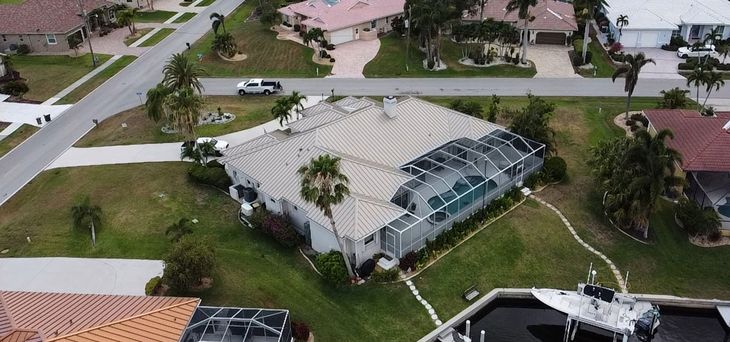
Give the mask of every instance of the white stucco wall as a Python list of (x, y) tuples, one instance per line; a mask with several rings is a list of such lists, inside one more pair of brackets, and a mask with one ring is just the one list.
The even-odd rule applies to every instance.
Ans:
[(330, 230), (322, 226), (315, 222), (311, 221), (310, 220), (311, 241), (312, 239), (311, 247), (315, 250), (319, 252), (325, 253), (334, 250), (338, 251), (339, 247), (334, 235)]

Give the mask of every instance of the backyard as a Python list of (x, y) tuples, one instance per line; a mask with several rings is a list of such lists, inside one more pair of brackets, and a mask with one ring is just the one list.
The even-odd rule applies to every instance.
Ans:
[[(165, 134), (160, 129), (163, 124), (156, 124), (147, 118), (142, 105), (115, 115), (103, 121), (75, 144), (79, 147), (85, 147), (150, 143), (157, 143), (181, 141), (185, 138), (177, 134)], [(202, 136), (217, 136), (242, 130), (273, 120), (270, 110), (276, 100), (271, 97), (259, 96), (208, 96), (206, 100), (206, 112), (216, 113), (219, 106), (222, 111), (236, 114), (236, 119), (230, 123), (211, 125), (204, 125), (197, 128), (197, 135)], [(126, 123), (126, 127), (122, 127), (122, 123)]]
[[(62, 56), (13, 56), (12, 60), (13, 66), (27, 82), (30, 91), (24, 95), (24, 98), (39, 101), (45, 101), (59, 92), (89, 72), (93, 70), (91, 55), (87, 54), (78, 57)], [(107, 61), (112, 56), (101, 54), (96, 54), (98, 61), (97, 66)]]
[(213, 31), (209, 32), (196, 42), (192, 48), (193, 55), (203, 55), (201, 63), (210, 76), (236, 77), (243, 76), (264, 76), (315, 77), (319, 69), (319, 76), (326, 76), (331, 72), (331, 66), (318, 65), (312, 61), (314, 50), (291, 41), (276, 40), (276, 33), (267, 26), (257, 21), (247, 21), (255, 5), (255, 2), (245, 2), (230, 15), (226, 17), (226, 26), (235, 39), (239, 51), (248, 57), (242, 61), (226, 61), (220, 58), (217, 53), (211, 50), (211, 44), (214, 38)]

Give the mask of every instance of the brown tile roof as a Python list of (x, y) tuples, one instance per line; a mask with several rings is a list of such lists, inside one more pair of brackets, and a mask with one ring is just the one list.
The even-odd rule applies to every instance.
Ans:
[(28, 342), (53, 341), (64, 342), (77, 341), (98, 342), (105, 341), (179, 341), (199, 302), (198, 298), (72, 294), (0, 291), (0, 342), (12, 341)]
[[(528, 24), (529, 29), (559, 31), (574, 31), (578, 29), (573, 5), (569, 3), (552, 0), (539, 0), (537, 6), (531, 7), (529, 13), (536, 18)], [(484, 18), (491, 18), (497, 21), (502, 21), (516, 23), (514, 27), (522, 28), (524, 22), (518, 18), (518, 10), (508, 13), (505, 9), (510, 0), (489, 0), (484, 7)], [(462, 19), (471, 21), (480, 19), (478, 10), (473, 14), (468, 14)]]
[[(0, 34), (27, 34), (66, 33), (81, 26), (83, 23), (78, 8), (76, 0), (25, 0), (20, 4), (8, 5), (0, 5)], [(114, 5), (106, 0), (82, 0), (84, 9), (88, 12), (101, 7)]]
[(679, 151), (683, 157), (682, 169), (686, 171), (699, 171), (730, 172), (730, 132), (723, 130), (723, 126), (730, 121), (730, 112), (724, 113), (719, 113), (714, 117), (703, 117), (697, 111), (676, 109), (674, 110), (657, 109), (653, 110), (643, 110), (651, 124), (656, 130), (669, 129), (674, 133), (674, 139), (667, 142), (667, 145)]

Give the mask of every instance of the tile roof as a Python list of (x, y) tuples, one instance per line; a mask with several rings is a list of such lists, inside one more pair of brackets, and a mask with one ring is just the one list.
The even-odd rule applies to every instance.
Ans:
[(301, 22), (307, 26), (320, 28), (324, 30), (332, 31), (349, 27), (359, 24), (386, 17), (397, 15), (402, 13), (405, 5), (405, 0), (309, 0), (289, 5), (278, 10), (282, 14), (290, 16), (295, 14), (308, 18)]
[[(0, 34), (27, 34), (66, 33), (81, 26), (83, 23), (78, 8), (76, 0), (26, 0), (19, 4), (8, 4), (0, 5)], [(113, 3), (106, 0), (82, 0), (84, 9), (88, 12), (101, 7), (114, 5)]]
[[(529, 13), (536, 18), (528, 24), (528, 28), (539, 30), (570, 31), (574, 31), (578, 29), (573, 5), (570, 3), (551, 0), (539, 0), (537, 6), (531, 7)], [(522, 28), (524, 22), (518, 18), (518, 11), (508, 12), (505, 9), (510, 0), (489, 0), (484, 7), (484, 18), (491, 18), (497, 21), (513, 22), (517, 28)], [(479, 20), (479, 11), (475, 13), (468, 13), (462, 18), (465, 20)]]
[(178, 341), (186, 327), (199, 302), (198, 298), (73, 294), (5, 291), (0, 291), (0, 341), (20, 341), (24, 342), (47, 341), (89, 341)]
[(664, 109), (644, 110), (644, 112), (651, 124), (656, 130), (669, 129), (674, 133), (674, 139), (668, 141), (667, 145), (679, 151), (683, 155), (682, 169), (686, 171), (701, 171), (730, 172), (730, 132), (722, 129), (730, 120), (730, 113), (719, 113), (714, 117), (703, 117), (697, 111), (677, 109), (673, 110)]

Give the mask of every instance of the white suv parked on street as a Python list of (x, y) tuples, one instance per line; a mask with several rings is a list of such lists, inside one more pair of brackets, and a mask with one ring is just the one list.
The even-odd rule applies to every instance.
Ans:
[(681, 58), (697, 58), (704, 57), (708, 56), (716, 58), (718, 56), (715, 50), (715, 45), (704, 45), (706, 46), (691, 47), (693, 46), (684, 47), (677, 49), (677, 56)]

